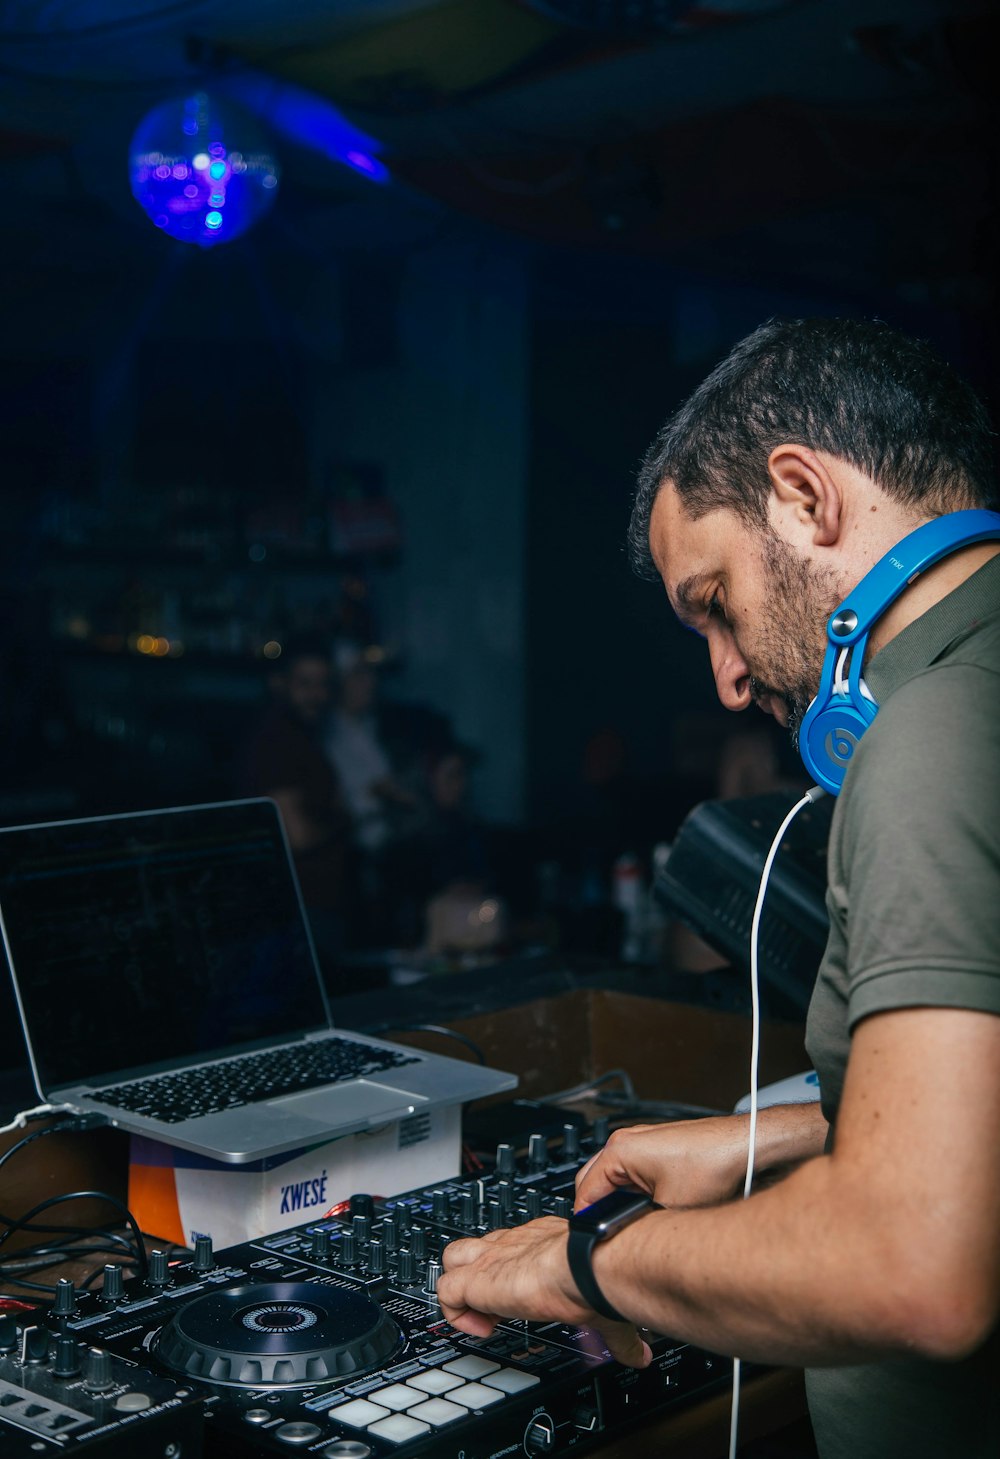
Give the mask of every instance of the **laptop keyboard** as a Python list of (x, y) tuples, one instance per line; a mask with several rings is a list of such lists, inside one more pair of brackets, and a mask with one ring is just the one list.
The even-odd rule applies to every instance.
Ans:
[(419, 1057), (396, 1050), (377, 1048), (348, 1039), (333, 1037), (322, 1041), (243, 1056), (173, 1074), (152, 1077), (92, 1092), (91, 1099), (168, 1123), (174, 1123), (334, 1083), (343, 1082), (419, 1062)]

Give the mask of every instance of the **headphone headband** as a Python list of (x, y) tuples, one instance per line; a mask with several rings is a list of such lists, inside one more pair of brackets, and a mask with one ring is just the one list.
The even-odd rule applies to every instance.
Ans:
[[(817, 695), (805, 713), (799, 733), (799, 750), (808, 771), (825, 790), (837, 795), (858, 741), (879, 710), (861, 679), (865, 651), (871, 627), (922, 572), (950, 553), (975, 542), (1000, 538), (1000, 514), (977, 508), (944, 515), (914, 530), (893, 547), (867, 573), (827, 620), (828, 645)], [(846, 693), (844, 689), (843, 660), (850, 656)]]

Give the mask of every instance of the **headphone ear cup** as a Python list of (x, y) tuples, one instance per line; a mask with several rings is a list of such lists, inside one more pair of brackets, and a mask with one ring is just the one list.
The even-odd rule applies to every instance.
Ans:
[(834, 795), (838, 794), (848, 767), (858, 743), (875, 716), (878, 707), (872, 702), (870, 715), (847, 699), (839, 696), (821, 707), (814, 704), (805, 714), (799, 733), (799, 751), (807, 769), (821, 787)]

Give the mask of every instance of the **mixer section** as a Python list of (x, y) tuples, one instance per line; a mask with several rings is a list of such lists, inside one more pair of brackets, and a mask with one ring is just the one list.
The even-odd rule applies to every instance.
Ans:
[[(535, 1135), (522, 1155), (503, 1143), (481, 1173), (387, 1199), (359, 1193), (320, 1220), (215, 1254), (210, 1237), (199, 1237), (194, 1254), (174, 1263), (155, 1251), (145, 1280), (122, 1281), (121, 1269), (110, 1264), (98, 1294), (61, 1284), (54, 1306), (29, 1327), (44, 1334), (46, 1382), (58, 1386), (68, 1408), (84, 1382), (82, 1357), (78, 1387), (56, 1375), (57, 1352), (87, 1353), (86, 1363), (111, 1365), (118, 1400), (139, 1392), (149, 1399), (143, 1410), (167, 1401), (202, 1412), (206, 1459), (249, 1459), (297, 1452), (329, 1459), (479, 1459), (585, 1452), (638, 1423), (728, 1380), (729, 1362), (668, 1338), (648, 1333), (654, 1363), (641, 1373), (613, 1362), (594, 1331), (564, 1324), (504, 1322), (484, 1340), (457, 1333), (443, 1319), (435, 1294), (446, 1242), (572, 1210), (576, 1172), (607, 1135), (600, 1127), (587, 1136), (569, 1124), (557, 1143)], [(0, 1354), (0, 1381), (24, 1386), (27, 1369), (22, 1358), (29, 1324), (9, 1320), (7, 1358)], [(176, 1452), (151, 1446), (122, 1452), (197, 1459), (197, 1442), (188, 1436)], [(77, 1452), (69, 1424), (45, 1446), (55, 1452)], [(14, 1402), (6, 1414), (0, 1406), (0, 1441)]]

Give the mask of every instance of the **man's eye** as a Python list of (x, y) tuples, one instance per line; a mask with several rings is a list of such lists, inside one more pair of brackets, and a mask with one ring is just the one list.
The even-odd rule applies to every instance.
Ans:
[(717, 593), (713, 595), (708, 605), (708, 615), (711, 617), (721, 618), (725, 621), (726, 617), (724, 607)]

